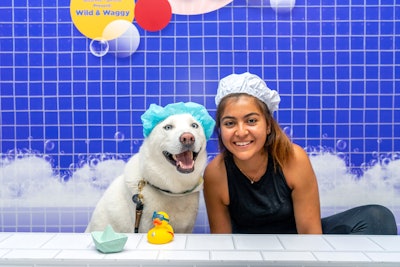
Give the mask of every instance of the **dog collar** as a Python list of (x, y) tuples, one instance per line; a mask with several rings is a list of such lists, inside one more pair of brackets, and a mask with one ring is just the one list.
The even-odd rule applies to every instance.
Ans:
[(144, 186), (147, 184), (167, 195), (174, 196), (182, 196), (200, 191), (203, 187), (203, 179), (201, 176), (198, 182), (192, 189), (184, 191), (179, 193), (175, 193), (168, 190), (163, 189), (156, 186), (143, 179), (139, 181), (138, 186), (138, 193), (133, 195), (132, 200), (136, 205), (136, 214), (134, 228), (135, 233), (138, 233), (141, 218), (143, 211), (144, 205), (144, 201), (142, 193), (141, 193)]
[(196, 185), (191, 189), (183, 191), (184, 192), (175, 193), (165, 189), (163, 189), (150, 183), (150, 182), (142, 180), (145, 182), (145, 183), (160, 191), (165, 194), (172, 196), (182, 196), (200, 191), (203, 187), (203, 178), (201, 177)]

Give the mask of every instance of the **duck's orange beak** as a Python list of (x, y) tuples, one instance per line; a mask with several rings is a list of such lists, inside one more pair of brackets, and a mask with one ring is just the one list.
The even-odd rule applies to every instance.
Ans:
[(158, 226), (162, 224), (162, 222), (159, 218), (155, 218), (153, 221), (154, 226), (155, 225), (159, 225)]

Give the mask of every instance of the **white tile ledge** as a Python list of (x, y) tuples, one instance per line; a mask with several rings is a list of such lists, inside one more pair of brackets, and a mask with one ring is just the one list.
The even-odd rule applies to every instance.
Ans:
[(145, 234), (130, 234), (125, 249), (121, 253), (105, 254), (101, 253), (96, 250), (89, 234), (47, 233), (1, 233), (0, 244), (0, 266), (129, 266), (136, 266), (140, 267), (151, 266), (248, 266), (355, 266), (359, 267), (366, 266), (400, 266), (400, 236), (371, 236), (309, 235), (242, 235), (176, 234), (175, 240), (168, 244), (162, 245), (153, 245), (148, 243)]

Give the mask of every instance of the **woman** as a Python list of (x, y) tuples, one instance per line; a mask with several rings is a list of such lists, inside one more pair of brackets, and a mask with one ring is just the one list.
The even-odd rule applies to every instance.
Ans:
[(377, 205), (362, 206), (325, 218), (321, 220), (317, 180), (309, 159), (305, 151), (299, 146), (291, 142), (279, 126), (271, 114), (278, 109), (280, 98), (277, 92), (269, 89), (263, 80), (257, 76), (249, 73), (229, 75), (220, 81), (216, 98), (217, 109), (216, 125), (221, 153), (214, 158), (205, 169), (204, 178), (204, 194), (211, 233), (222, 233), (319, 234), (323, 233), (338, 234), (397, 234), (396, 222), (393, 215), (387, 208)]

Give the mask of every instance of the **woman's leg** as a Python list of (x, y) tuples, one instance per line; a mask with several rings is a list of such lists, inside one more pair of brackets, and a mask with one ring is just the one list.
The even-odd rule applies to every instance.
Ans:
[(397, 225), (393, 214), (390, 210), (383, 206), (377, 205), (367, 205), (354, 208), (322, 219), (323, 234), (354, 234), (377, 235), (397, 235)]

